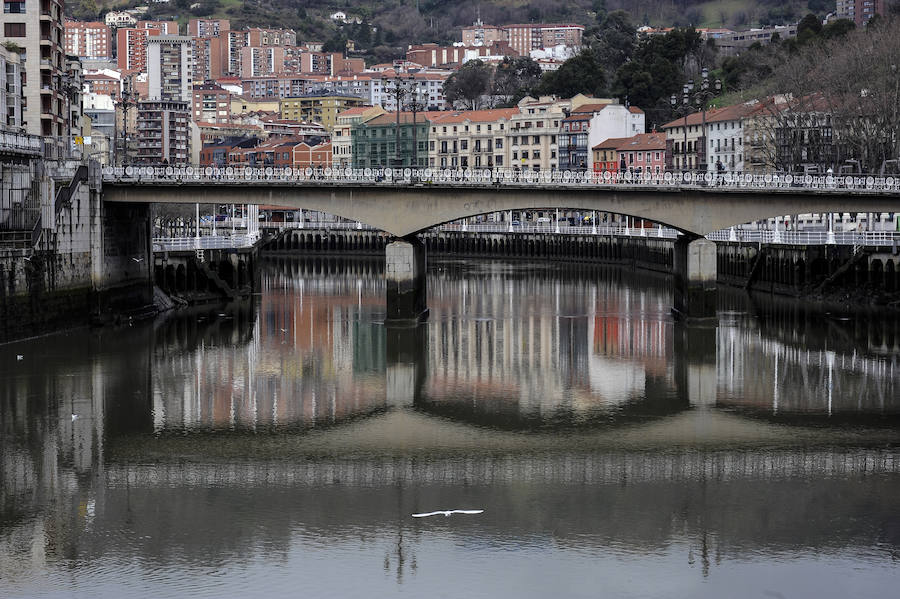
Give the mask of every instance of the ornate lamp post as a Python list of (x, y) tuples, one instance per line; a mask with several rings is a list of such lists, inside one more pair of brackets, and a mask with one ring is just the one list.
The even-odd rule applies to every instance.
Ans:
[[(698, 170), (702, 172), (706, 171), (708, 167), (706, 158), (708, 154), (708, 135), (706, 119), (706, 109), (709, 101), (720, 93), (722, 88), (721, 80), (717, 79), (710, 81), (708, 68), (703, 68), (701, 72), (701, 81), (696, 85), (693, 79), (683, 86), (681, 107), (677, 109), (677, 113), (685, 110), (689, 113), (694, 105), (700, 109), (702, 116), (702, 151), (698, 151)], [(674, 108), (677, 103), (676, 95), (670, 96), (670, 102)], [(687, 114), (685, 114), (685, 144), (686, 146), (687, 123)]]
[(401, 114), (404, 104), (404, 98), (410, 97), (407, 103), (413, 115), (411, 164), (413, 168), (417, 167), (417, 148), (416, 113), (424, 106), (420, 105), (418, 83), (412, 74), (405, 76), (398, 74), (393, 79), (393, 88), (392, 92), (395, 97), (396, 103), (395, 155), (394, 161), (396, 167), (402, 166), (402, 160), (400, 152), (400, 142)]

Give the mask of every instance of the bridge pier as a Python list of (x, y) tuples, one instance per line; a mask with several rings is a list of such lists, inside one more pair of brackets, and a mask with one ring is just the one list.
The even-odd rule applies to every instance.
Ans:
[(414, 325), (426, 319), (428, 315), (426, 284), (426, 251), (424, 243), (416, 236), (412, 235), (392, 242), (386, 246), (386, 265), (385, 269), (386, 289), (386, 324), (395, 326)]
[(705, 238), (693, 239), (682, 235), (674, 242), (673, 259), (673, 271), (675, 283), (674, 310), (677, 316), (686, 320), (712, 320), (716, 319), (717, 297), (716, 287), (717, 279), (717, 249), (715, 243)]

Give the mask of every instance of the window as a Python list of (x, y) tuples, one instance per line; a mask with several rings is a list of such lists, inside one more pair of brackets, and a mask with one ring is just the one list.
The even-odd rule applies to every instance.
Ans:
[(13, 0), (14, 1), (5, 0), (4, 5), (4, 13), (9, 14), (26, 14), (25, 4), (24, 0), (19, 1)]
[(503, 138), (496, 138), (495, 141), (495, 146), (498, 150), (503, 148)]
[(534, 150), (532, 153), (532, 157), (535, 159), (540, 159), (540, 151), (538, 150)]
[(5, 37), (26, 37), (26, 28), (25, 23), (4, 23), (4, 33)]
[(557, 144), (556, 135), (551, 135), (551, 138), (550, 143), (552, 144)]
[(532, 144), (539, 144), (540, 142), (540, 137), (536, 135), (534, 136), (532, 136)]
[(429, 142), (429, 149), (430, 151), (434, 151), (435, 149), (436, 142), (432, 140), (432, 141)]
[(528, 151), (522, 151), (521, 156), (523, 160), (528, 159)]
[(468, 140), (461, 140), (460, 143), (460, 149), (464, 151), (466, 151), (468, 148)]

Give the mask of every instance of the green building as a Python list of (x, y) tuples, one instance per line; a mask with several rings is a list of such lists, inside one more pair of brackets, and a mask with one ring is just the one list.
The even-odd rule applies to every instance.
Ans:
[(352, 164), (354, 168), (403, 167), (412, 167), (425, 168), (428, 163), (428, 142), (429, 122), (425, 114), (416, 113), (416, 164), (413, 166), (413, 112), (400, 113), (399, 138), (399, 154), (396, 150), (397, 134), (397, 113), (386, 113), (369, 120), (354, 125), (351, 132)]

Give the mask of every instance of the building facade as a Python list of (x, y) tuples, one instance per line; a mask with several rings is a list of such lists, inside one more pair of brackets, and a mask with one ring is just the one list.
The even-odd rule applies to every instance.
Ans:
[[(424, 168), (429, 158), (428, 152), (430, 123), (426, 114), (416, 114), (415, 119), (412, 112), (403, 112), (399, 116), (395, 113), (385, 113), (372, 119), (354, 125), (351, 131), (353, 164), (353, 168), (412, 167)], [(415, 128), (415, 146), (413, 142), (413, 132)], [(413, 151), (416, 147), (415, 156)]]
[(171, 100), (188, 102), (192, 100), (193, 84), (193, 63), (191, 38), (186, 36), (156, 36), (148, 40), (148, 67), (149, 99), (154, 100)]
[(347, 109), (367, 105), (367, 99), (352, 96), (330, 95), (308, 95), (292, 98), (283, 98), (280, 102), (280, 114), (282, 119), (298, 121), (306, 121), (322, 124), (329, 132), (335, 127), (338, 114)]
[(64, 76), (67, 70), (64, 47), (63, 2), (59, 0), (43, 0), (38, 10), (38, 3), (14, 2), (4, 2), (4, 11), (0, 16), (3, 38), (8, 50), (17, 54), (20, 66), (22, 86), (21, 125), (28, 133), (56, 138), (56, 150), (63, 151), (69, 147), (68, 115), (73, 91)]
[(137, 118), (137, 144), (136, 161), (141, 164), (160, 165), (185, 165), (190, 163), (189, 123), (191, 116), (189, 101), (169, 100), (152, 100), (138, 103)]
[(122, 71), (147, 72), (148, 38), (161, 35), (160, 29), (142, 28), (119, 28), (117, 32), (117, 67)]
[(65, 54), (95, 60), (108, 60), (112, 58), (112, 36), (110, 27), (101, 22), (89, 22), (65, 21)]
[(194, 122), (215, 123), (230, 123), (231, 99), (231, 93), (213, 83), (194, 84), (192, 95), (192, 114)]
[(884, 0), (836, 0), (835, 17), (839, 19), (847, 19), (852, 21), (859, 27), (863, 26), (876, 14), (885, 15), (885, 4)]

